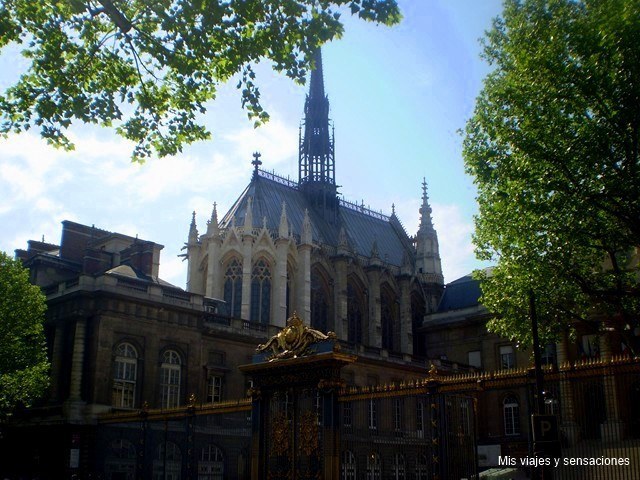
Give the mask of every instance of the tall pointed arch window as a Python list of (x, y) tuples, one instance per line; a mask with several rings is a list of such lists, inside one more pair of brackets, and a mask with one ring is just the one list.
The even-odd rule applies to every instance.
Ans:
[(271, 294), (271, 270), (268, 263), (263, 259), (259, 259), (254, 265), (252, 270), (251, 293), (251, 298), (250, 321), (265, 324), (270, 323)]
[(229, 310), (229, 314), (233, 317), (239, 318), (241, 315), (242, 289), (242, 266), (240, 262), (237, 258), (233, 258), (229, 263), (225, 271), (224, 284), (224, 299), (228, 306)]
[(317, 267), (311, 270), (311, 288), (310, 297), (311, 317), (311, 326), (316, 329), (322, 332), (327, 332), (328, 328), (328, 324), (330, 307), (330, 293), (328, 282), (326, 277)]
[(112, 397), (112, 406), (118, 408), (134, 408), (137, 378), (137, 373), (138, 353), (134, 346), (129, 343), (123, 342), (118, 345), (115, 350)]
[(393, 457), (392, 470), (392, 478), (395, 480), (405, 480), (405, 462), (403, 454), (396, 453)]
[(182, 363), (180, 355), (175, 350), (167, 350), (163, 355), (161, 367), (161, 407), (165, 409), (178, 407), (180, 404), (181, 370)]
[(366, 312), (365, 300), (365, 296), (361, 287), (354, 279), (350, 277), (347, 284), (347, 314), (348, 326), (347, 339), (350, 343), (361, 344), (365, 312)]
[(345, 450), (342, 455), (341, 472), (341, 480), (356, 480), (357, 468), (355, 455), (349, 450)]

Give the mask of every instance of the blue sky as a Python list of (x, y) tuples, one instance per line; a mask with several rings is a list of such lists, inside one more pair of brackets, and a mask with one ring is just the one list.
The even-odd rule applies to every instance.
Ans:
[[(488, 69), (480, 58), (480, 39), (502, 9), (500, 0), (399, 0), (405, 20), (393, 29), (345, 17), (346, 35), (323, 48), (325, 86), (330, 102), (336, 140), (336, 179), (345, 198), (390, 214), (392, 203), (411, 236), (418, 226), (422, 176), (427, 180), (435, 227), (438, 232), (445, 280), (449, 282), (480, 266), (474, 257), (471, 237), (476, 206), (473, 182), (464, 172), (459, 131), (472, 113), (475, 100)], [(297, 141), (306, 88), (272, 72), (266, 64), (257, 71), (264, 106), (271, 115), (271, 122), (255, 130), (240, 106), (240, 98), (233, 81), (223, 87), (203, 119), (214, 134), (211, 140), (188, 147), (175, 158), (151, 159), (143, 165), (129, 163), (132, 145), (104, 129), (77, 124), (69, 131), (77, 147), (72, 153), (53, 149), (31, 132), (0, 141), (0, 250), (9, 252), (26, 246), (27, 240), (43, 238), (50, 243), (60, 242), (61, 222), (66, 219), (154, 241), (165, 246), (161, 258), (160, 277), (184, 288), (187, 264), (177, 257), (186, 239), (193, 209), (202, 233), (214, 201), (223, 215), (250, 180), (252, 152), (261, 151), (264, 168), (297, 179)], [(11, 51), (0, 54), (0, 89), (8, 85), (21, 62)]]

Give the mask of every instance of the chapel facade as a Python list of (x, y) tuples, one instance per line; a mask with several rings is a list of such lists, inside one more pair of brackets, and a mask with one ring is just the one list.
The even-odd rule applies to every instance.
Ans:
[(389, 216), (347, 201), (338, 196), (335, 174), (333, 126), (329, 118), (329, 101), (324, 89), (321, 53), (317, 51), (305, 105), (299, 140), (299, 176), (296, 182), (261, 169), (260, 154), (255, 154), (253, 175), (248, 185), (220, 221), (215, 203), (204, 233), (200, 235), (193, 215), (186, 245), (188, 264), (187, 291), (224, 300), (229, 315), (262, 324), (284, 327), (287, 318), (295, 311), (315, 328), (322, 331), (334, 331), (339, 339), (361, 349), (372, 347), (394, 354), (424, 356), (424, 343), (418, 331), (425, 314), (435, 311), (444, 288), (437, 233), (433, 226), (426, 185), (423, 180), (419, 231), (410, 237), (394, 211)]

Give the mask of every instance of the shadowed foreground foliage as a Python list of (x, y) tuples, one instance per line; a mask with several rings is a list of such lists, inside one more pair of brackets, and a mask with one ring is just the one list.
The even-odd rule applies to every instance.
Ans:
[(0, 420), (7, 417), (18, 406), (28, 406), (45, 392), (49, 380), (48, 376), (49, 364), (47, 360), (43, 327), (44, 313), (46, 309), (45, 298), (38, 287), (30, 284), (28, 270), (22, 267), (21, 263), (0, 251)]
[(19, 132), (34, 127), (53, 145), (70, 149), (74, 147), (64, 131), (75, 121), (114, 127), (120, 135), (137, 143), (132, 158), (140, 161), (154, 153), (163, 156), (178, 153), (184, 145), (211, 136), (197, 116), (206, 112), (206, 102), (214, 99), (219, 85), (237, 74), (243, 105), (256, 125), (269, 119), (260, 102), (253, 66), (262, 59), (268, 59), (276, 70), (301, 83), (312, 64), (312, 53), (320, 45), (343, 34), (340, 11), (345, 8), (361, 19), (391, 25), (401, 19), (396, 0), (242, 0), (221, 1), (217, 0), (83, 0), (59, 1), (7, 0), (0, 3), (0, 49), (16, 44), (29, 63), (28, 71), (0, 96), (0, 133)]

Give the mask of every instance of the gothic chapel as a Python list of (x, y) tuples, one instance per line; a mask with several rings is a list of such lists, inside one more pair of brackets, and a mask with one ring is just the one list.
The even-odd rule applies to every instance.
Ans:
[(390, 354), (424, 356), (424, 341), (417, 335), (425, 314), (435, 311), (444, 288), (437, 235), (432, 222), (425, 181), (422, 186), (422, 201), (419, 230), (414, 237), (409, 236), (394, 211), (389, 217), (338, 197), (336, 184), (333, 127), (329, 117), (329, 102), (324, 90), (321, 53), (318, 49), (305, 103), (299, 143), (299, 177), (297, 183), (261, 169), (259, 156), (256, 152), (252, 180), (220, 221), (215, 205), (205, 233), (200, 236), (193, 216), (186, 246), (188, 262), (187, 291), (225, 300), (230, 315), (253, 323), (283, 327), (289, 315), (295, 311), (316, 329), (335, 332), (339, 338), (357, 349), (373, 348), (385, 350)]

